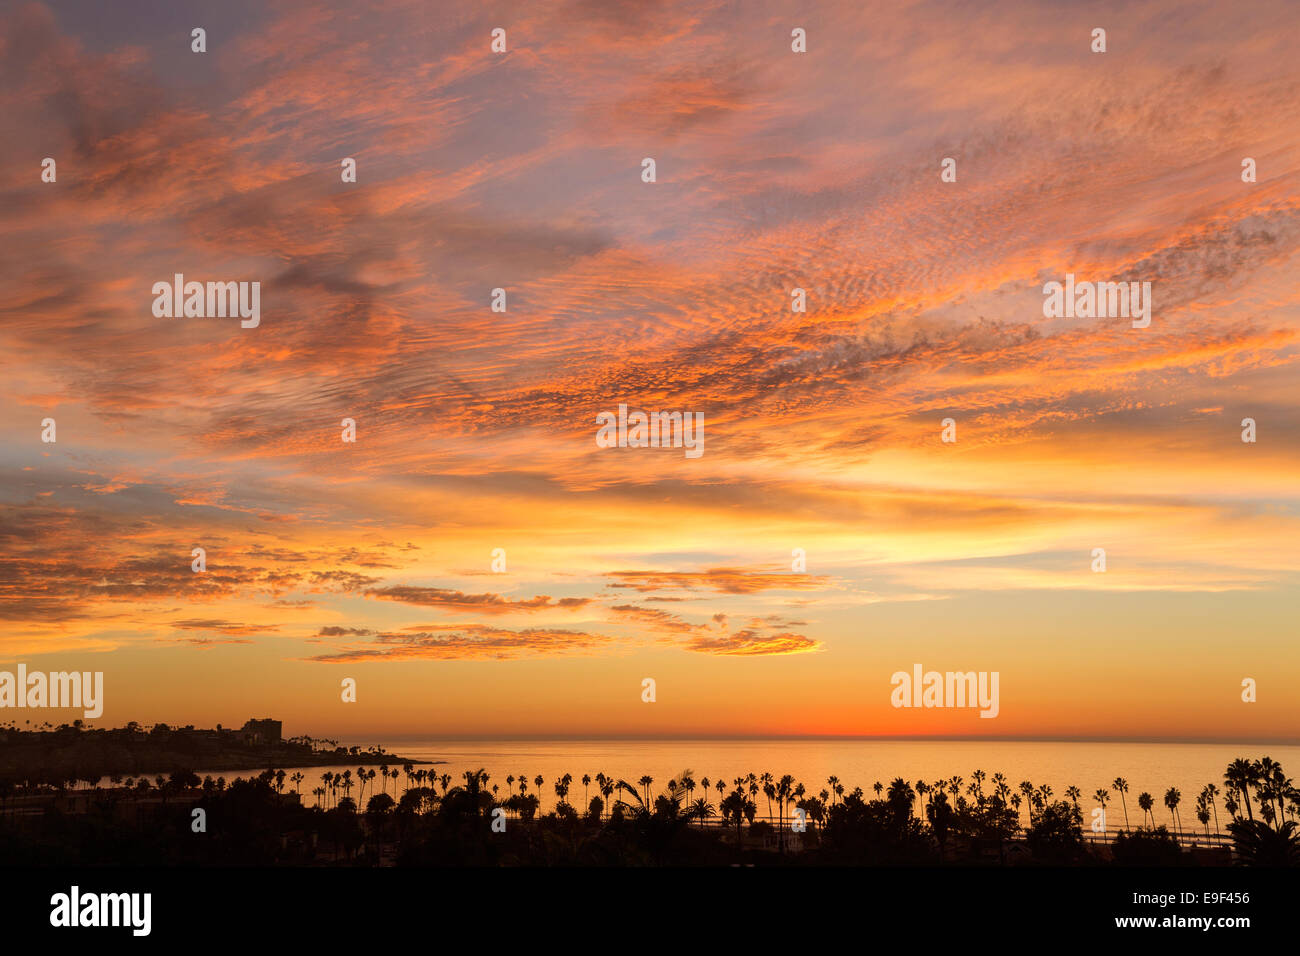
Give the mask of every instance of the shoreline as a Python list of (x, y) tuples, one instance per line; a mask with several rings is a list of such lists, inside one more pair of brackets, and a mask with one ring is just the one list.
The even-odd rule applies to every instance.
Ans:
[[(449, 762), (444, 760), (429, 760), (409, 759), (396, 755), (384, 755), (377, 758), (363, 757), (356, 755), (339, 756), (329, 755), (319, 760), (305, 760), (296, 756), (286, 760), (263, 761), (259, 763), (251, 763), (242, 759), (215, 762), (202, 761), (202, 770), (196, 769), (195, 773), (247, 771), (262, 771), (270, 767), (274, 769), (288, 769), (326, 767), (363, 767), (386, 765), (390, 767), (439, 765)], [(135, 771), (139, 774), (165, 771)]]

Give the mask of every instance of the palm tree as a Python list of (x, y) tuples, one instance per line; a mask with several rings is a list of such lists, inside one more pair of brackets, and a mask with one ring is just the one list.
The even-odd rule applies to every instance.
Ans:
[(650, 793), (649, 789), (653, 782), (653, 778), (648, 775), (643, 775), (638, 781), (639, 785), (645, 789), (645, 795), (644, 806), (649, 807), (650, 803)]
[(827, 783), (829, 788), (829, 792), (834, 795), (836, 786), (839, 782), (839, 778), (835, 775), (830, 775), (827, 779)]
[(689, 818), (703, 821), (715, 815), (715, 809), (703, 796), (693, 803), (688, 812)]
[[(825, 817), (826, 810), (824, 797), (809, 797), (800, 801), (795, 805), (799, 809), (803, 809), (809, 818), (814, 822), (814, 826), (819, 829)], [(828, 791), (824, 790), (820, 792), (824, 794)]]
[(1177, 788), (1171, 787), (1167, 791), (1164, 797), (1164, 803), (1170, 810), (1175, 822), (1176, 833), (1181, 828), (1178, 819), (1177, 807), (1181, 799), (1181, 793)]
[(794, 780), (791, 775), (787, 774), (782, 776), (776, 784), (775, 791), (777, 798), (780, 817), (779, 826), (779, 847), (783, 850), (783, 841), (785, 812), (786, 804), (794, 800)]
[(1258, 768), (1262, 785), (1261, 794), (1266, 793), (1276, 808), (1274, 818), (1278, 827), (1284, 822), (1286, 813), (1285, 804), (1286, 795), (1293, 787), (1293, 782), (1285, 776), (1282, 766), (1265, 755), (1255, 766)]
[(1076, 809), (1078, 808), (1078, 800), (1082, 795), (1081, 791), (1076, 785), (1072, 785), (1066, 789), (1066, 795), (1073, 803)]
[(345, 797), (350, 797), (351, 788), (353, 787), (352, 774), (352, 770), (345, 770), (342, 776), (343, 778), (342, 787)]
[(581, 779), (584, 787), (584, 812), (589, 805), (588, 794), (589, 786), (592, 780), (591, 775), (584, 773)]
[(1213, 813), (1215, 824), (1215, 831), (1217, 836), (1220, 832), (1219, 823), (1217, 817), (1217, 807), (1215, 803), (1215, 798), (1221, 793), (1212, 781), (1204, 787), (1202, 793)]
[(1129, 789), (1128, 781), (1121, 777), (1117, 777), (1113, 782), (1111, 786), (1120, 795), (1124, 812), (1126, 830), (1130, 827), (1127, 813), (1125, 795)]
[[(1263, 814), (1263, 806), (1267, 800), (1271, 804), (1276, 797), (1275, 786), (1275, 778), (1281, 768), (1269, 757), (1265, 756), (1260, 760), (1253, 763), (1252, 767), (1261, 805), (1261, 813)], [(1276, 818), (1280, 820), (1281, 816), (1279, 813)]]
[(770, 822), (772, 818), (771, 802), (774, 795), (773, 780), (773, 775), (769, 772), (764, 772), (759, 779), (768, 804), (768, 812), (767, 817)]
[(1233, 836), (1235, 853), (1246, 865), (1259, 866), (1300, 866), (1300, 834), (1294, 821), (1286, 821), (1275, 831), (1262, 821), (1247, 821), (1235, 820), (1227, 826)]
[(601, 793), (605, 800), (608, 811), (612, 817), (613, 807), (609, 800), (615, 788), (615, 784), (612, 777), (604, 776), (600, 788)]
[[(1094, 794), (1094, 798), (1101, 804), (1103, 812), (1103, 822), (1104, 818), (1106, 805), (1109, 799), (1109, 792), (1104, 788), (1099, 788)], [(1032, 813), (1031, 815), (1031, 824), (1032, 822)]]
[[(1236, 822), (1238, 818), (1237, 812), (1240, 807), (1235, 798), (1234, 792), (1230, 789), (1226, 791), (1224, 799), (1225, 811), (1232, 817), (1232, 822)], [(1231, 822), (1228, 827), (1231, 831)]]
[(1146, 817), (1150, 818), (1150, 826), (1154, 829), (1154, 821), (1151, 812), (1154, 804), (1154, 800), (1149, 792), (1141, 792), (1138, 797), (1138, 805), (1143, 810)]
[(1247, 811), (1248, 819), (1253, 820), (1253, 812), (1251, 806), (1248, 789), (1256, 778), (1256, 769), (1249, 761), (1238, 757), (1230, 764), (1225, 772), (1224, 779), (1225, 786), (1240, 793)]
[[(905, 810), (905, 815), (910, 817), (912, 805), (915, 799), (914, 791), (910, 784), (902, 778), (896, 778), (889, 786), (886, 796), (887, 803), (901, 811)], [(898, 818), (902, 819), (903, 813), (900, 813)]]
[[(724, 820), (730, 820), (734, 822), (737, 828), (737, 846), (743, 849), (743, 834), (742, 825), (747, 818), (752, 823), (754, 808), (754, 802), (747, 797), (743, 789), (738, 785), (736, 790), (721, 802), (720, 811)], [(720, 779), (719, 784), (725, 787)]]
[(1210, 818), (1210, 814), (1207, 797), (1204, 790), (1198, 795), (1197, 804), (1197, 811), (1196, 815), (1199, 822), (1201, 822), (1205, 830), (1207, 839), (1209, 835), (1208, 825)]

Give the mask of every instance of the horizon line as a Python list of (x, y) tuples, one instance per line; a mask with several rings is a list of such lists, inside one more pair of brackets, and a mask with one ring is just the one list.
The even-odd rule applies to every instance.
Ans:
[[(1099, 743), (1193, 744), (1300, 746), (1300, 738), (1208, 738), (1109, 736), (1038, 736), (992, 735), (984, 736), (832, 734), (686, 734), (682, 735), (594, 734), (435, 734), (402, 733), (384, 735), (393, 740), (468, 741), (514, 740), (523, 741), (627, 741), (756, 742), (793, 740), (921, 742), (960, 742)], [(344, 733), (337, 736), (353, 739), (355, 735)]]
[[(282, 733), (283, 741), (298, 737), (376, 741), (380, 738), (397, 741), (567, 741), (710, 742), (818, 741), (946, 742), (961, 743), (987, 742), (1004, 743), (1098, 743), (1281, 746), (1300, 746), (1300, 738), (1272, 737), (1247, 738), (1213, 737), (1046, 735), (969, 735), (821, 734), (621, 734), (561, 733), (548, 734), (507, 732), (487, 734), (450, 734), (435, 732), (383, 732), (364, 734), (347, 731), (316, 733)], [(173, 729), (215, 730), (217, 726), (234, 731), (237, 727), (221, 723), (202, 728), (194, 723), (125, 721), (117, 727), (83, 725), (82, 731), (104, 731), (124, 729), (129, 722), (141, 727), (164, 724)], [(34, 728), (15, 727), (6, 729), (27, 732), (39, 732)], [(276, 719), (272, 717), (262, 717), (255, 720)]]

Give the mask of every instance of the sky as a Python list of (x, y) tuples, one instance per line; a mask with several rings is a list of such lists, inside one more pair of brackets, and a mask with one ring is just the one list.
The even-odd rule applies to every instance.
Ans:
[[(514, 4), (272, 2), (0, 3), (0, 667), (104, 672), (104, 727), (132, 721), (208, 725), (277, 716), (288, 734), (863, 735), (1296, 741), (1300, 733), (1300, 650), (1297, 645), (1300, 299), (1300, 14), (1293, 3), (693, 3), (574, 0)], [(924, 669), (999, 673), (1000, 712), (891, 707), (892, 674)], [(153, 285), (180, 273), (189, 281), (260, 282), (261, 320), (155, 316)], [(1152, 321), (1045, 316), (1043, 285), (1078, 280), (1151, 282)], [(596, 416), (619, 408), (702, 414), (704, 449), (599, 447)]]

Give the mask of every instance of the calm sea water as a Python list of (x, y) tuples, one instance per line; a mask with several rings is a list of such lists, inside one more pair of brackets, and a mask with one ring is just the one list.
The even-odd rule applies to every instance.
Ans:
[[(1266, 755), (1281, 763), (1290, 776), (1300, 777), (1300, 746), (1217, 744), (826, 740), (813, 739), (731, 740), (468, 740), (416, 738), (382, 741), (386, 751), (415, 759), (441, 762), (430, 768), (458, 779), (464, 770), (483, 768), (504, 793), (507, 775), (527, 775), (530, 794), (538, 792), (532, 780), (541, 774), (543, 810), (554, 808), (554, 780), (568, 772), (574, 777), (569, 803), (583, 803), (582, 775), (602, 773), (634, 783), (644, 774), (653, 777), (655, 793), (674, 776), (689, 770), (695, 781), (723, 779), (729, 786), (735, 777), (751, 773), (791, 774), (814, 794), (827, 786), (827, 778), (835, 774), (848, 792), (858, 785), (870, 794), (876, 780), (886, 785), (900, 775), (912, 783), (960, 775), (968, 785), (973, 770), (1004, 773), (1014, 792), (1023, 780), (1049, 785), (1059, 799), (1072, 784), (1083, 790), (1080, 807), (1094, 807), (1093, 792), (1122, 776), (1129, 782), (1128, 813), (1135, 824), (1141, 820), (1136, 798), (1144, 790), (1154, 795), (1156, 824), (1172, 825), (1162, 797), (1171, 786), (1182, 791), (1180, 810), (1185, 828), (1195, 827), (1195, 797), (1208, 781), (1222, 789), (1224, 768), (1237, 756), (1254, 760)], [(304, 768), (303, 792), (307, 803), (323, 772), (340, 768)], [(1118, 797), (1112, 790), (1109, 817), (1123, 814)], [(368, 746), (375, 741), (344, 740), (343, 744)], [(717, 804), (716, 789), (710, 802)]]

